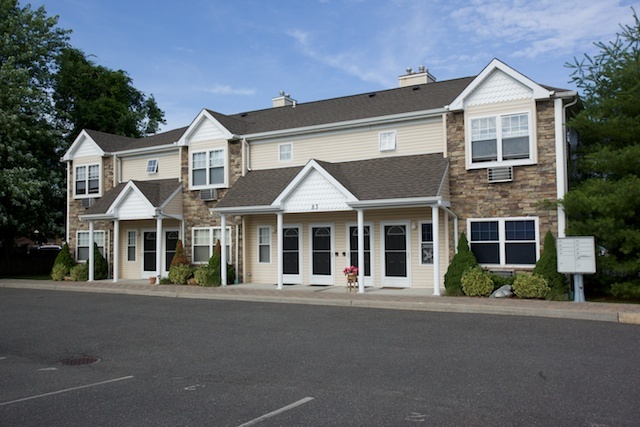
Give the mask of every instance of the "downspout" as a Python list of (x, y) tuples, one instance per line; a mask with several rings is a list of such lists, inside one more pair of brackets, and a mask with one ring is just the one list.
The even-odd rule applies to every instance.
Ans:
[[(246, 171), (251, 171), (251, 161), (249, 144), (245, 137), (244, 139), (243, 137), (243, 144), (245, 148), (246, 152), (246, 161), (245, 168), (246, 166)], [(243, 177), (244, 175), (245, 167), (244, 169), (243, 167)]]
[(112, 157), (113, 177), (113, 187), (115, 188), (117, 185), (119, 181), (119, 175), (118, 159), (116, 154), (113, 154)]
[(71, 176), (71, 166), (70, 162), (67, 162), (67, 198), (66, 202), (67, 206), (66, 219), (65, 242), (67, 243), (69, 242), (70, 226), (70, 210), (71, 188), (70, 178)]
[(450, 215), (454, 220), (454, 249), (455, 253), (457, 253), (457, 249), (459, 238), (458, 233), (459, 235), (458, 228), (458, 216), (452, 211), (448, 208), (444, 206), (440, 200), (438, 202), (438, 206)]
[(239, 226), (236, 222), (235, 227), (235, 279), (234, 284), (240, 283), (239, 282), (239, 269), (238, 271), (239, 263), (238, 259), (239, 255)]
[[(559, 176), (556, 177), (557, 181), (557, 195), (558, 199), (564, 198), (568, 189), (568, 176), (567, 165), (568, 161), (567, 154), (567, 130), (566, 123), (567, 109), (577, 104), (579, 98), (577, 94), (576, 94), (573, 100), (567, 104), (562, 106), (560, 110), (562, 115), (560, 119), (560, 144), (556, 143), (556, 160), (557, 164), (556, 173), (558, 175), (562, 174), (562, 182), (558, 181)], [(558, 204), (558, 237), (560, 238), (565, 237), (566, 223), (566, 216), (563, 205)], [(562, 98), (555, 100), (562, 103)], [(556, 115), (556, 121), (558, 118)]]

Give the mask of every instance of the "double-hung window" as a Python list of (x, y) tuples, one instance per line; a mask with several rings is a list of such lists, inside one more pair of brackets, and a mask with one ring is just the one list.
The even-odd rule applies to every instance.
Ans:
[(225, 183), (225, 149), (217, 149), (208, 151), (196, 152), (192, 154), (192, 168), (191, 185), (194, 187), (223, 187)]
[(536, 218), (509, 218), (505, 219), (469, 220), (469, 232), (471, 249), (479, 263), (485, 265), (516, 266), (522, 266), (535, 265), (538, 255), (538, 224)]
[(271, 227), (258, 227), (258, 263), (271, 263), (271, 234), (272, 236)]
[(82, 196), (99, 195), (100, 191), (100, 166), (97, 164), (93, 165), (76, 166), (75, 170), (75, 196)]
[(434, 261), (433, 234), (432, 223), (421, 223), (420, 230), (420, 245), (421, 261), (421, 265), (432, 265)]
[(127, 261), (133, 262), (136, 261), (137, 245), (137, 232), (134, 230), (129, 230), (127, 233)]
[[(212, 255), (213, 255), (216, 244), (221, 238), (221, 227), (195, 227), (192, 229), (193, 235), (193, 250), (192, 257), (193, 263), (207, 263)], [(226, 235), (226, 248), (227, 262), (231, 263), (231, 252), (230, 248), (231, 236), (231, 228), (227, 226)]]
[(470, 119), (471, 163), (475, 164), (487, 162), (505, 162), (532, 158), (532, 133), (529, 113), (514, 114), (476, 118)]
[[(89, 246), (89, 238), (90, 236), (88, 231), (77, 231), (76, 258), (77, 262), (83, 262), (88, 260), (90, 247)], [(99, 252), (105, 257), (105, 231), (94, 231), (94, 242), (97, 244)]]

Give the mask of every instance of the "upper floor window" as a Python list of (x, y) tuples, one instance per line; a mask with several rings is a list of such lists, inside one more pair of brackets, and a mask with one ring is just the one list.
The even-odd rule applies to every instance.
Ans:
[(225, 184), (225, 168), (226, 164), (225, 157), (225, 149), (213, 150), (193, 153), (191, 165), (192, 169), (191, 184), (192, 187), (223, 187)]
[(470, 242), (471, 249), (480, 264), (491, 265), (536, 265), (538, 249), (538, 225), (536, 219), (528, 218), (510, 218), (506, 219), (485, 219), (469, 220)]
[(147, 172), (149, 174), (154, 174), (158, 172), (158, 159), (150, 159), (152, 160), (148, 160), (146, 173)]
[(279, 144), (278, 148), (279, 150), (279, 161), (288, 161), (292, 160), (293, 156), (292, 149), (292, 144), (290, 143), (282, 143), (284, 144)]
[(486, 162), (499, 162), (523, 159), (531, 159), (532, 145), (533, 138), (530, 123), (529, 113), (515, 114), (477, 118), (472, 118), (470, 122), (471, 160), (472, 164)]
[(100, 191), (100, 166), (97, 164), (93, 165), (76, 166), (75, 170), (75, 196), (99, 195)]
[(392, 151), (396, 149), (396, 131), (390, 131), (386, 132), (379, 132), (379, 151)]

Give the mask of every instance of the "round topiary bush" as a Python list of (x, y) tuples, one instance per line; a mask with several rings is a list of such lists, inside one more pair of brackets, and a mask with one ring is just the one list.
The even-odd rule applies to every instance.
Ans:
[(540, 276), (536, 275), (521, 274), (517, 275), (512, 286), (512, 289), (515, 295), (521, 298), (532, 299), (543, 299), (546, 297), (550, 290), (547, 280)]
[(197, 269), (194, 273), (194, 277), (198, 285), (207, 287), (214, 286), (219, 286), (221, 281), (217, 280), (216, 282), (216, 275), (214, 270), (207, 265), (203, 265)]
[(189, 278), (193, 277), (193, 271), (189, 265), (175, 265), (170, 267), (168, 277), (170, 281), (174, 284), (181, 285), (186, 285)]
[(461, 279), (462, 289), (465, 294), (469, 296), (490, 296), (494, 289), (494, 285), (492, 279), (479, 267), (475, 267), (464, 273)]
[(59, 263), (54, 265), (51, 272), (51, 279), (55, 281), (63, 281), (65, 277), (68, 273), (70, 269), (67, 269), (67, 266), (62, 263)]
[(89, 268), (88, 264), (84, 263), (83, 264), (79, 264), (71, 268), (70, 273), (71, 279), (74, 281), (86, 281), (88, 280), (89, 272)]

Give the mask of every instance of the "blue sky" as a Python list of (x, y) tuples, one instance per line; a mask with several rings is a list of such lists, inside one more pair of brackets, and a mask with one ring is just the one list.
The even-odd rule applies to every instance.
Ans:
[(438, 81), (475, 75), (495, 57), (540, 83), (574, 90), (565, 62), (597, 51), (592, 42), (613, 40), (621, 24), (632, 24), (632, 6), (640, 12), (640, 1), (618, 0), (301, 0), (53, 0), (21, 0), (22, 5), (29, 3), (35, 8), (44, 5), (49, 15), (59, 15), (59, 27), (73, 30), (71, 44), (94, 56), (95, 62), (110, 68), (124, 70), (132, 77), (134, 86), (145, 93), (154, 95), (167, 120), (162, 131), (188, 125), (204, 107), (229, 114), (271, 107), (272, 99), (283, 89), (300, 103), (397, 87), (397, 78), (409, 67), (426, 66)]

